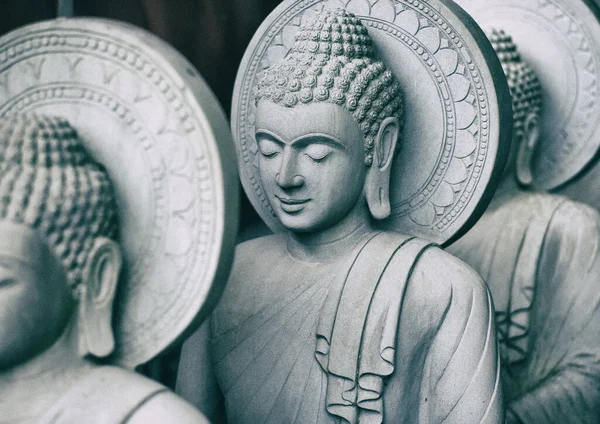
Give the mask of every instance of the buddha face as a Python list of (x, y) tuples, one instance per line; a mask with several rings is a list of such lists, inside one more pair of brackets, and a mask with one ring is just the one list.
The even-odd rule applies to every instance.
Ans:
[(62, 265), (58, 259), (46, 246), (37, 233), (26, 226), (0, 221), (0, 370), (10, 368), (29, 359), (50, 347), (63, 333), (73, 313), (75, 302)]
[(327, 103), (315, 103), (288, 108), (263, 100), (258, 103), (256, 118), (256, 139), (258, 144), (260, 174), (264, 190), (272, 207), (283, 226), (292, 232), (313, 232), (327, 229), (343, 219), (364, 201), (363, 191), (367, 172), (364, 154), (364, 136), (352, 115), (338, 105)]

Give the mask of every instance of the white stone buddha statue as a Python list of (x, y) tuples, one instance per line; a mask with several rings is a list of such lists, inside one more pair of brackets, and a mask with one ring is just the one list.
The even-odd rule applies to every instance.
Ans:
[(448, 250), (475, 268), (489, 285), (494, 300), (502, 363), (502, 372), (507, 410), (507, 423), (535, 423), (550, 422), (595, 423), (600, 415), (600, 259), (597, 251), (600, 238), (600, 214), (589, 207), (561, 196), (524, 190), (521, 186), (531, 184), (533, 153), (538, 146), (540, 132), (539, 123), (543, 88), (533, 70), (522, 60), (510, 36), (501, 31), (493, 31), (490, 38), (504, 68), (512, 94), (514, 115), (514, 135), (511, 153), (503, 179), (487, 211), (471, 230)]
[(164, 387), (153, 381), (127, 370), (102, 364), (115, 348), (112, 311), (122, 264), (121, 250), (116, 240), (117, 221), (115, 199), (111, 182), (104, 168), (93, 161), (83, 147), (74, 129), (63, 119), (34, 115), (18, 115), (0, 120), (0, 423), (95, 423), (99, 424), (134, 423), (207, 423), (206, 419), (189, 404)]
[(302, 26), (290, 54), (266, 71), (257, 86), (256, 140), (258, 144), (260, 176), (268, 201), (286, 232), (251, 240), (238, 246), (233, 270), (222, 298), (207, 324), (184, 344), (177, 390), (216, 422), (243, 423), (400, 423), (493, 423), (504, 421), (492, 303), (484, 282), (473, 270), (435, 245), (415, 237), (378, 229), (377, 221), (390, 215), (389, 187), (391, 166), (397, 149), (401, 148), (402, 96), (397, 80), (374, 55), (368, 30), (357, 17), (340, 9), (323, 12)]

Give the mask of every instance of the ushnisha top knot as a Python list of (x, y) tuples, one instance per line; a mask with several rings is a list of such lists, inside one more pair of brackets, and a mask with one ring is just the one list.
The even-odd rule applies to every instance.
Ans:
[(402, 123), (403, 107), (400, 85), (384, 63), (375, 58), (371, 39), (366, 28), (356, 16), (342, 9), (326, 10), (309, 20), (301, 26), (294, 45), (284, 59), (266, 70), (260, 78), (255, 91), (255, 99), (257, 103), (263, 99), (287, 107), (292, 107), (313, 102), (327, 102), (337, 104), (351, 113), (357, 121), (365, 137), (365, 163), (370, 166), (373, 158), (373, 144), (381, 123), (387, 117), (397, 117)]
[(305, 53), (322, 54), (355, 58), (370, 57), (372, 53), (371, 39), (366, 28), (358, 18), (342, 9), (337, 9), (317, 15), (313, 20), (301, 25), (299, 34), (295, 36), (296, 43), (292, 49), (298, 52)]
[(524, 129), (525, 120), (528, 115), (534, 113), (539, 115), (542, 105), (542, 90), (540, 82), (537, 76), (531, 67), (523, 61), (511, 37), (502, 30), (493, 29), (489, 35), (491, 43), (499, 58), (508, 82), (512, 100), (514, 125), (514, 131), (518, 133)]
[(512, 37), (503, 30), (492, 29), (488, 37), (492, 44), (496, 53), (503, 64), (512, 62), (517, 63), (521, 63), (521, 58), (517, 48), (512, 39)]
[(27, 226), (38, 231), (65, 267), (70, 284), (75, 287), (81, 282), (83, 270), (97, 237), (115, 238), (117, 230), (116, 207), (112, 185), (104, 168), (92, 160), (85, 150), (75, 131), (68, 122), (61, 118), (31, 114), (21, 114), (0, 118), (0, 219)]

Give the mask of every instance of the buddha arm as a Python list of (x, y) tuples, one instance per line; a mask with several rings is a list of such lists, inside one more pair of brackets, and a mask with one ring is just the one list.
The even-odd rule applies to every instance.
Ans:
[(565, 202), (554, 215), (548, 229), (541, 254), (536, 281), (536, 290), (532, 312), (532, 333), (530, 337), (530, 354), (524, 372), (529, 375), (532, 387), (520, 396), (508, 402), (509, 422), (522, 423), (560, 422), (579, 423), (597, 422), (600, 412), (600, 214), (586, 206), (573, 202)]
[(202, 325), (183, 345), (178, 373), (176, 391), (177, 393), (204, 413), (211, 423), (215, 424), (226, 423), (224, 403), (224, 399), (214, 374), (210, 352), (210, 319), (208, 319)]
[[(474, 271), (457, 259), (440, 251), (432, 250), (439, 257), (431, 259), (429, 267), (423, 260), (417, 266), (413, 275), (422, 280), (426, 278), (431, 280), (425, 287), (429, 286), (436, 291), (438, 307), (432, 315), (432, 332), (438, 327), (426, 358), (421, 388), (420, 415), (422, 422), (448, 423), (502, 423), (504, 418), (504, 412), (501, 387), (499, 381), (499, 363), (495, 323), (492, 300), (486, 285)], [(419, 272), (419, 267), (423, 267), (423, 272)], [(424, 282), (415, 281), (416, 285)]]

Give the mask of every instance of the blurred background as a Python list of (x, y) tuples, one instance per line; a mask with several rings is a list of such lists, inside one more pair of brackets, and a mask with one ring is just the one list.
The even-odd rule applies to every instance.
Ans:
[[(247, 46), (259, 25), (282, 0), (72, 0), (74, 16), (89, 16), (113, 19), (130, 23), (154, 33), (172, 45), (184, 55), (199, 71), (217, 97), (226, 114), (230, 115), (232, 92), (238, 67)], [(53, 19), (57, 16), (58, 0), (0, 0), (0, 34), (4, 34), (18, 27), (41, 20)], [(241, 240), (249, 238), (250, 234), (265, 228), (241, 189), (242, 201), (240, 224)]]
[[(230, 113), (233, 88), (238, 67), (246, 48), (259, 25), (282, 0), (73, 0), (73, 16), (91, 16), (118, 20), (130, 23), (154, 33), (175, 47), (197, 68), (216, 96), (228, 117)], [(21, 26), (38, 21), (57, 18), (58, 0), (0, 0), (0, 35), (4, 34)], [(176, 346), (160, 357), (137, 370), (174, 389), (180, 346)], [(240, 225), (240, 241), (251, 238), (254, 233), (267, 230), (240, 188), (241, 198)]]

